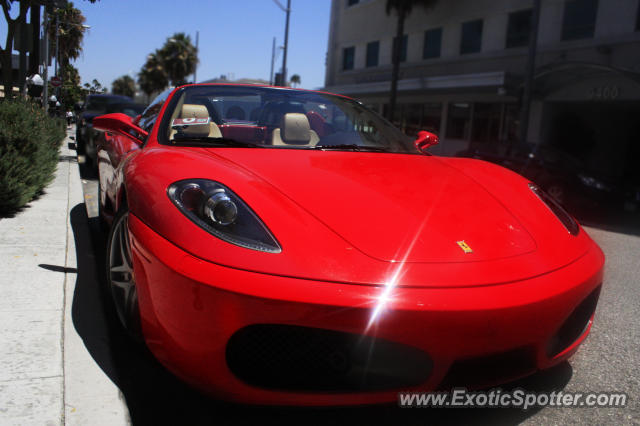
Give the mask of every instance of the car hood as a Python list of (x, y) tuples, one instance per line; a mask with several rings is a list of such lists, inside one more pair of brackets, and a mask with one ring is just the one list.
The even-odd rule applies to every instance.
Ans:
[(353, 152), (286, 150), (279, 149), (241, 150), (218, 150), (212, 155), (221, 156), (263, 179), (364, 254), (379, 260), (396, 262), (472, 262), (504, 259), (536, 251), (536, 243), (530, 234), (503, 203), (473, 179), (435, 157), (420, 155)]

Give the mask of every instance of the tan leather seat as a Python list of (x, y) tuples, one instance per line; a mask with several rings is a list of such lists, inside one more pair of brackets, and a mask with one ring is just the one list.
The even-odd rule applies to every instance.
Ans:
[(272, 145), (279, 146), (287, 145), (310, 146), (314, 146), (318, 143), (319, 138), (316, 132), (310, 129), (309, 121), (306, 115), (301, 113), (288, 113), (283, 116), (282, 124), (280, 128), (273, 129), (272, 138)]
[[(218, 125), (211, 120), (208, 124), (196, 125), (190, 125), (186, 126), (181, 130), (181, 134), (185, 136), (221, 138), (222, 135)], [(180, 118), (208, 118), (209, 114), (207, 109), (204, 105), (196, 104), (184, 104), (181, 111)], [(177, 132), (177, 130), (173, 129), (171, 131), (170, 138), (172, 139)]]

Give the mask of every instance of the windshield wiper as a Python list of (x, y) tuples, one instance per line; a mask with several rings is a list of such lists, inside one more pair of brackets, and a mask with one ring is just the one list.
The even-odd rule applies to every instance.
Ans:
[(218, 147), (222, 146), (235, 147), (262, 147), (263, 145), (247, 142), (221, 137), (195, 136), (177, 136), (170, 140), (170, 142), (175, 143), (193, 143), (199, 146), (214, 146)]
[(381, 152), (389, 152), (387, 149), (379, 147), (365, 145), (347, 144), (337, 144), (333, 145), (317, 145), (312, 149), (321, 150), (345, 150), (358, 151)]

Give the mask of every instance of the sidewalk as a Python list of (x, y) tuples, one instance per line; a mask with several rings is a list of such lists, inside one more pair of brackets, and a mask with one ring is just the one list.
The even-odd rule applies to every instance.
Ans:
[[(77, 272), (76, 253), (73, 231), (70, 224), (70, 211), (84, 200), (75, 151), (67, 149), (68, 137), (60, 149), (60, 159), (54, 180), (46, 189), (43, 195), (14, 217), (0, 219), (0, 302), (0, 424), (5, 425), (63, 425), (120, 425), (129, 423), (127, 408), (119, 390), (100, 369), (86, 349), (71, 320), (71, 312)], [(67, 130), (68, 136), (73, 134), (73, 130)]]

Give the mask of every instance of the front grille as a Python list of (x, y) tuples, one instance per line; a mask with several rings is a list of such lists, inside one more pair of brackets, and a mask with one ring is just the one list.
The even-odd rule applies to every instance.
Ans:
[(595, 311), (601, 288), (601, 284), (587, 296), (573, 311), (550, 341), (547, 348), (547, 355), (552, 358), (562, 352), (578, 339), (587, 329), (589, 322)]
[(529, 347), (522, 347), (510, 351), (492, 354), (489, 355), (458, 360), (453, 363), (441, 384), (439, 389), (448, 390), (457, 387), (476, 388), (507, 381), (526, 375), (535, 371), (535, 362), (533, 349)]
[(344, 392), (384, 390), (418, 385), (426, 381), (432, 369), (432, 364), (428, 355), (417, 348), (373, 337), (322, 329), (298, 326), (270, 324), (248, 326), (235, 333), (229, 340), (226, 351), (227, 363), (231, 371), (240, 379), (249, 384), (257, 387), (282, 390), (323, 391)]

